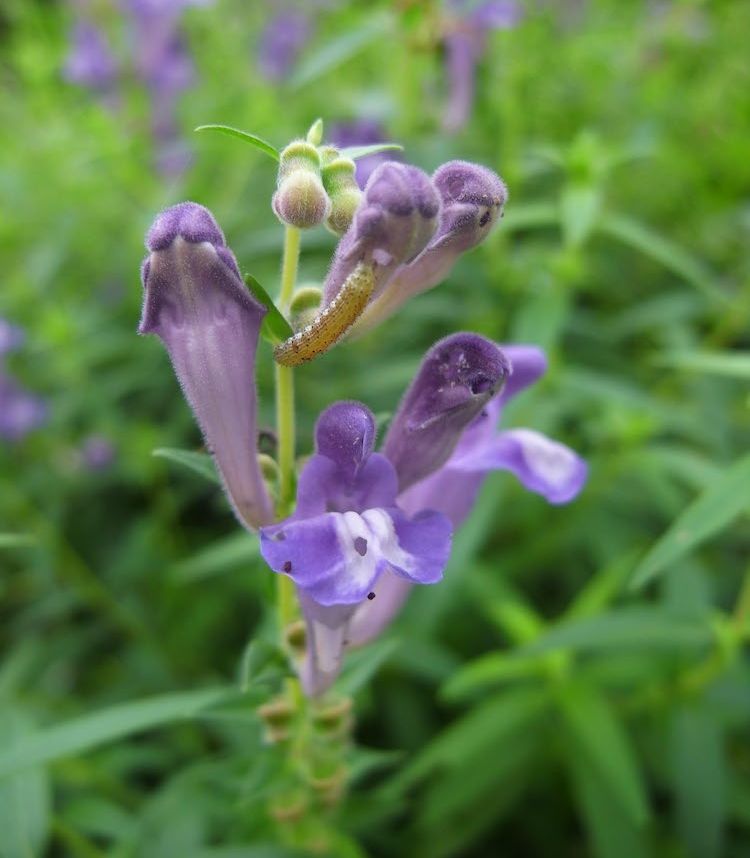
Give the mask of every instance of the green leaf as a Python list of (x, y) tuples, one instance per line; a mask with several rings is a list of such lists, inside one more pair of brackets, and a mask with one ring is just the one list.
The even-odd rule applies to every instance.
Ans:
[(195, 691), (171, 693), (117, 705), (28, 735), (15, 742), (13, 746), (3, 746), (0, 752), (0, 778), (37, 765), (92, 749), (102, 744), (174, 721), (194, 718), (210, 707), (237, 696), (236, 689), (215, 688)]
[(503, 216), (501, 227), (494, 235), (499, 235), (504, 233), (536, 228), (544, 228), (558, 225), (560, 221), (560, 213), (558, 207), (554, 203), (548, 202), (530, 203), (510, 206), (508, 210)]
[(175, 448), (158, 448), (152, 451), (152, 455), (158, 457), (166, 459), (198, 474), (210, 481), (219, 484), (220, 481), (211, 457), (209, 454), (183, 450)]
[(441, 689), (441, 694), (446, 700), (457, 701), (465, 699), (479, 693), (488, 686), (542, 675), (546, 669), (546, 662), (543, 656), (535, 655), (520, 656), (515, 652), (493, 652), (480, 657), (461, 668), (451, 676)]
[(169, 573), (180, 583), (190, 583), (202, 580), (243, 567), (247, 567), (260, 556), (258, 536), (241, 531), (214, 542), (171, 567)]
[(446, 729), (422, 749), (412, 762), (401, 771), (386, 788), (400, 793), (438, 768), (451, 769), (458, 766), (469, 756), (485, 753), (491, 756), (504, 744), (508, 737), (542, 713), (548, 704), (548, 694), (538, 689), (524, 688), (496, 695), (484, 701)]
[(372, 677), (400, 646), (400, 641), (392, 637), (386, 637), (379, 640), (366, 647), (356, 650), (347, 656), (341, 676), (335, 686), (336, 691), (346, 695), (352, 695), (359, 689), (367, 684)]
[[(10, 777), (0, 783), (0, 858), (29, 858), (43, 853), (50, 821), (50, 792), (46, 774), (42, 768), (33, 767)], [(21, 711), (10, 707), (0, 711), (0, 748), (11, 748), (23, 742), (33, 728)]]
[(635, 588), (642, 586), (704, 541), (726, 527), (738, 516), (750, 508), (750, 455), (747, 455), (723, 471), (701, 495), (682, 512), (658, 541), (652, 547), (635, 570), (631, 586)]
[(718, 287), (713, 277), (703, 264), (684, 249), (656, 233), (649, 228), (623, 215), (610, 213), (600, 218), (597, 223), (598, 230), (637, 250), (670, 270), (698, 289), (713, 301), (724, 304), (729, 303), (731, 299)]
[(673, 790), (676, 800), (677, 828), (685, 845), (687, 854), (693, 858), (718, 858), (722, 853), (723, 827), (726, 813), (727, 775), (722, 730), (715, 713), (711, 712), (704, 701), (700, 700), (690, 705), (682, 706), (674, 714), (671, 730), (671, 747)]
[(641, 826), (648, 817), (647, 799), (636, 759), (627, 734), (614, 714), (605, 698), (594, 688), (580, 684), (571, 684), (561, 689), (559, 705), (565, 727), (571, 739), (571, 751), (581, 753), (594, 769), (599, 773), (622, 810), (635, 826)]
[(568, 648), (574, 651), (592, 651), (629, 648), (638, 649), (644, 648), (672, 650), (677, 649), (706, 646), (713, 638), (713, 632), (707, 621), (683, 617), (656, 607), (626, 607), (615, 610), (565, 621), (552, 627), (535, 641), (518, 651), (519, 655), (530, 655), (556, 649)]
[(361, 27), (344, 29), (341, 34), (302, 61), (289, 82), (291, 88), (299, 88), (310, 83), (342, 65), (389, 30), (392, 19), (390, 14), (371, 14), (364, 19), (365, 23)]
[(27, 547), (36, 544), (37, 540), (35, 536), (31, 534), (15, 533), (7, 533), (0, 533), (0, 549), (23, 547)]
[(566, 187), (563, 191), (560, 198), (560, 217), (564, 241), (568, 246), (575, 247), (581, 246), (589, 236), (594, 228), (600, 213), (601, 201), (601, 194), (598, 188), (586, 185), (578, 185), (574, 184)]
[(664, 355), (655, 359), (654, 363), (661, 366), (673, 367), (678, 369), (745, 380), (750, 380), (750, 352), (727, 352), (687, 351)]
[(246, 274), (244, 280), (251, 292), (267, 310), (261, 328), (261, 333), (265, 339), (274, 344), (281, 343), (293, 335), (293, 330), (262, 285), (251, 274)]
[(278, 151), (274, 146), (264, 139), (256, 135), (230, 126), (219, 124), (207, 124), (199, 126), (194, 129), (196, 132), (207, 131), (213, 131), (237, 138), (253, 146), (261, 151), (277, 162), (281, 159)]
[(339, 150), (342, 156), (355, 161), (366, 156), (386, 151), (403, 151), (404, 147), (400, 144), (392, 143), (380, 143), (376, 144), (347, 147)]
[(573, 746), (567, 746), (566, 761), (571, 777), (577, 804), (592, 846), (592, 854), (598, 858), (647, 858), (651, 853), (640, 827), (621, 811), (620, 804), (605, 778), (586, 758), (576, 753)]

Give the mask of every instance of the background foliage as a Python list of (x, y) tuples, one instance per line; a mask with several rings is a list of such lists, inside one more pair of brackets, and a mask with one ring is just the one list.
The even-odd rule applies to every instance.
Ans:
[[(187, 11), (184, 24), (200, 77), (179, 105), (180, 126), (194, 153), (189, 171), (169, 180), (155, 171), (143, 87), (129, 78), (116, 110), (61, 77), (72, 10), (64, 3), (5, 0), (0, 11), (0, 249), (0, 315), (27, 329), (27, 344), (5, 361), (15, 377), (49, 403), (48, 423), (0, 453), (0, 856), (291, 856), (265, 810), (278, 759), (261, 741), (254, 678), (268, 666), (246, 645), (260, 634), (272, 584), (250, 536), (240, 532), (216, 486), (152, 452), (163, 447), (200, 449), (199, 435), (156, 338), (136, 339), (142, 235), (158, 210), (183, 198), (212, 208), (243, 266), (273, 291), (282, 236), (269, 205), (274, 176), (270, 160), (234, 139), (190, 132), (200, 123), (225, 121), (283, 145), (315, 119), (376, 118), (425, 170), (456, 156), (485, 163), (502, 174), (512, 191), (506, 217), (489, 241), (461, 261), (445, 284), (418, 299), (367, 339), (340, 348), (300, 372), (301, 450), (307, 453), (314, 415), (334, 398), (361, 398), (377, 413), (390, 413), (428, 344), (452, 330), (473, 329), (501, 341), (533, 341), (549, 350), (552, 370), (509, 413), (507, 422), (546, 431), (582, 452), (591, 462), (591, 481), (574, 505), (553, 509), (506, 477), (492, 476), (458, 540), (444, 584), (420, 590), (382, 641), (353, 660), (345, 682), (357, 691), (353, 785), (336, 825), (338, 855), (476, 856), (493, 855), (710, 858), (750, 853), (750, 679), (746, 649), (750, 592), (748, 577), (750, 312), (749, 5), (741, 2), (537, 2), (514, 29), (490, 34), (470, 123), (453, 135), (440, 130), (447, 83), (435, 26), (441, 10), (429, 3), (328, 3), (315, 12), (315, 32), (288, 79), (271, 85), (256, 72), (257, 41), (273, 4), (226, 0)], [(305, 237), (302, 280), (322, 277), (333, 243), (322, 230)], [(272, 421), (271, 357), (265, 346), (260, 357), (261, 416)], [(114, 448), (111, 465), (92, 471), (82, 452), (92, 435)], [(119, 11), (105, 2), (97, 10), (113, 41), (126, 51)]]

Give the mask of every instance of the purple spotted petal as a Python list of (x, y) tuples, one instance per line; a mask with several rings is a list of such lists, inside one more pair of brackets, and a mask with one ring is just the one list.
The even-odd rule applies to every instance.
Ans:
[(360, 262), (374, 265), (375, 285), (374, 295), (378, 294), (399, 266), (412, 260), (426, 247), (436, 227), (439, 208), (439, 200), (429, 176), (415, 167), (390, 161), (379, 166), (370, 177), (351, 225), (340, 241), (324, 285), (323, 306), (328, 305), (338, 293), (349, 275)]
[(436, 470), (448, 459), (466, 427), (499, 391), (510, 371), (509, 364), (497, 345), (484, 337), (469, 333), (458, 333), (441, 340), (427, 353), (393, 420), (382, 450), (395, 467), (401, 492)]
[(346, 637), (346, 645), (353, 648), (361, 646), (378, 637), (400, 610), (411, 592), (413, 584), (386, 569), (378, 580), (376, 599), (363, 601), (355, 609), (349, 621)]
[(485, 473), (491, 470), (507, 470), (515, 474), (526, 488), (544, 496), (550, 503), (561, 504), (569, 502), (580, 492), (586, 480), (588, 468), (584, 460), (569, 448), (531, 429), (515, 429), (500, 433), (492, 444), (471, 454), (458, 457), (450, 463), (455, 470)]
[(158, 216), (145, 241), (150, 252), (143, 266), (143, 280), (146, 293), (139, 333), (156, 333), (165, 344), (177, 376), (211, 450), (231, 502), (241, 522), (253, 528), (272, 520), (272, 508), (256, 458), (257, 441), (254, 366), (259, 329), (266, 311), (244, 288), (235, 260), (209, 210), (190, 202), (171, 207)]
[(379, 576), (387, 567), (400, 576), (418, 583), (433, 583), (440, 580), (450, 552), (451, 523), (438, 513), (426, 511), (410, 520), (398, 509), (373, 508), (363, 512), (329, 513), (303, 520), (288, 520), (261, 530), (261, 554), (274, 571), (289, 575), (301, 590), (319, 604), (326, 606), (359, 603), (374, 591)]
[(358, 334), (370, 329), (392, 314), (408, 299), (437, 285), (445, 279), (460, 255), (481, 243), (486, 237), (502, 213), (507, 197), (507, 187), (494, 172), (482, 166), (462, 161), (452, 161), (440, 166), (431, 178), (440, 198), (440, 217), (438, 226), (428, 246), (414, 261), (401, 267), (387, 283), (380, 294), (372, 301), (354, 327), (352, 333)]

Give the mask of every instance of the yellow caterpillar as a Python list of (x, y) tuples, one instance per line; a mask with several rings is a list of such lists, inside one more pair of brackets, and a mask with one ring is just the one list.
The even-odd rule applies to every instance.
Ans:
[(296, 366), (311, 360), (331, 348), (354, 323), (366, 306), (375, 286), (373, 265), (360, 262), (351, 273), (336, 296), (311, 323), (288, 339), (274, 348), (274, 358), (280, 364), (286, 366)]

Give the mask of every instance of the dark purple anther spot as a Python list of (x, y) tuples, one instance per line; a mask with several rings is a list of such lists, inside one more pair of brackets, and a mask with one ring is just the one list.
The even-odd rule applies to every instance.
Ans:
[(481, 217), (479, 221), (479, 226), (483, 227), (490, 221), (491, 213), (488, 209)]
[(291, 573), (292, 569), (292, 563), (291, 561), (287, 561), (283, 564), (282, 568), (284, 573)]
[(364, 557), (366, 554), (368, 545), (367, 540), (363, 537), (357, 537), (354, 541), (354, 547), (359, 555)]
[(276, 541), (283, 541), (287, 538), (283, 530), (281, 530), (272, 537)]
[(373, 592), (369, 592), (367, 596), (367, 599), (371, 601), (372, 600), (374, 599), (376, 594)]

